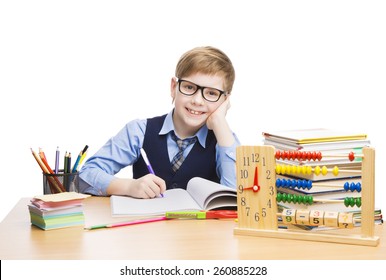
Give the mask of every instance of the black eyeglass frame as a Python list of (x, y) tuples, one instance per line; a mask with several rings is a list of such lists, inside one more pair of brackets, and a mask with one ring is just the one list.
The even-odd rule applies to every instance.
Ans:
[[(220, 99), (222, 95), (227, 96), (227, 92), (215, 88), (209, 87), (203, 87), (196, 84), (190, 81), (181, 79), (179, 78), (175, 78), (177, 79), (178, 87), (179, 92), (187, 96), (192, 96), (197, 93), (197, 91), (201, 90), (201, 94), (204, 99), (209, 102), (216, 102)], [(181, 82), (187, 82), (192, 84), (196, 86), (197, 88), (195, 92), (191, 94), (187, 94), (181, 91), (180, 86), (181, 86)], [(217, 100), (208, 100), (204, 95), (204, 89), (207, 89), (213, 89), (219, 91), (220, 93)]]

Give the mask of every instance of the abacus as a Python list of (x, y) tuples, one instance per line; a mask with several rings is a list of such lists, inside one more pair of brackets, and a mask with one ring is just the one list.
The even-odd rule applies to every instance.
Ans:
[[(363, 147), (361, 155), (348, 154), (349, 159), (354, 160), (357, 156), (362, 158), (361, 170), (344, 170), (362, 176), (362, 184), (346, 184), (341, 187), (348, 191), (356, 191), (362, 193), (360, 198), (348, 198), (343, 200), (318, 201), (311, 196), (287, 195), (277, 193), (277, 189), (282, 187), (305, 188), (311, 188), (313, 183), (306, 180), (276, 180), (276, 174), (294, 174), (299, 173), (308, 174), (312, 173), (325, 175), (328, 171), (336, 175), (340, 172), (338, 168), (329, 169), (325, 167), (295, 166), (286, 166), (276, 165), (276, 159), (295, 160), (322, 160), (322, 154), (315, 152), (305, 153), (283, 152), (276, 152), (273, 146), (239, 146), (237, 150), (236, 165), (237, 169), (238, 209), (238, 226), (234, 229), (235, 234), (243, 235), (327, 242), (371, 246), (378, 246), (380, 237), (374, 235), (375, 157), (375, 150), (370, 147)], [(277, 202), (285, 201), (293, 203), (310, 204), (317, 202), (325, 202), (344, 203), (346, 207), (361, 207), (361, 216), (360, 221), (354, 218), (353, 213), (302, 209), (286, 209), (280, 214), (277, 210)], [(278, 216), (284, 225), (295, 225), (322, 226), (350, 229), (345, 231), (335, 230), (319, 231), (315, 232), (295, 229), (295, 227), (288, 226), (286, 229), (278, 227)], [(360, 234), (352, 234), (350, 228), (360, 228)], [(356, 222), (361, 222), (357, 227)]]

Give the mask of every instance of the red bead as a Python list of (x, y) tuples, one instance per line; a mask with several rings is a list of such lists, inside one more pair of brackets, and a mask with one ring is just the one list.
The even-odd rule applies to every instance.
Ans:
[(353, 161), (355, 158), (354, 152), (350, 152), (348, 157), (350, 161)]
[(288, 156), (288, 151), (284, 151), (283, 155), (283, 159), (289, 159)]
[(320, 161), (322, 158), (322, 153), (321, 152), (317, 152), (317, 159)]
[(275, 157), (278, 161), (280, 158), (280, 151), (278, 150), (277, 149), (275, 153)]

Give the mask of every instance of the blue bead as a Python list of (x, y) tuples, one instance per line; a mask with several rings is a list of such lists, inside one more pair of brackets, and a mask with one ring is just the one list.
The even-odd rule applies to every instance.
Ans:
[(276, 181), (276, 187), (280, 188), (282, 185), (281, 179), (279, 177)]
[(354, 192), (356, 188), (356, 184), (352, 182), (350, 185), (350, 191), (353, 192)]
[(307, 182), (307, 188), (309, 191), (312, 187), (312, 182), (313, 181), (309, 180)]
[(349, 182), (346, 182), (344, 185), (344, 190), (347, 191), (349, 190)]
[(359, 181), (356, 185), (356, 188), (357, 192), (361, 192), (362, 188), (361, 189), (361, 184)]

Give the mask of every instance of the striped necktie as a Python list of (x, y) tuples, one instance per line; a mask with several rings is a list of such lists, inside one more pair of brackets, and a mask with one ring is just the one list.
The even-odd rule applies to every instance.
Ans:
[(174, 157), (171, 162), (171, 165), (174, 172), (178, 172), (177, 171), (180, 167), (182, 164), (184, 160), (183, 153), (186, 148), (191, 144), (195, 143), (197, 139), (196, 137), (186, 139), (182, 140), (178, 138), (175, 134), (176, 133), (172, 133), (171, 136), (173, 140), (177, 143), (179, 150), (177, 154)]

